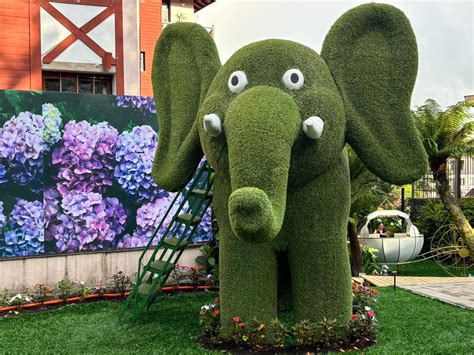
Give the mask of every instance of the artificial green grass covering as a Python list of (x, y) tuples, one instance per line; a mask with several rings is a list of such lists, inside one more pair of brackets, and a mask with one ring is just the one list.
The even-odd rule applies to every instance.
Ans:
[[(409, 112), (410, 99), (417, 68), (416, 42), (408, 22), (400, 11), (388, 5), (371, 4), (354, 8), (342, 16), (332, 28), (324, 44), (322, 57), (306, 46), (294, 42), (274, 39), (253, 43), (240, 49), (218, 71), (217, 55), (210, 36), (196, 24), (169, 25), (158, 42), (154, 65), (154, 83), (160, 123), (160, 140), (154, 165), (155, 179), (162, 187), (175, 188), (184, 184), (204, 152), (216, 173), (214, 185), (214, 206), (220, 229), (221, 322), (224, 333), (233, 327), (232, 317), (237, 316), (246, 322), (254, 318), (267, 322), (277, 316), (278, 303), (293, 308), (296, 319), (317, 322), (327, 318), (349, 321), (351, 316), (351, 287), (346, 238), (346, 227), (350, 203), (350, 181), (346, 154), (343, 149), (347, 139), (370, 169), (383, 179), (397, 184), (415, 181), (427, 169), (426, 156)], [(306, 135), (303, 122), (316, 118), (324, 124), (321, 135)], [(300, 72), (294, 81), (304, 85), (293, 86), (288, 81), (288, 70)], [(211, 69), (204, 68), (202, 63), (207, 51)]]
[[(134, 353), (147, 354), (203, 354), (218, 353), (202, 349), (197, 342), (197, 336), (201, 330), (198, 320), (199, 310), (203, 304), (211, 302), (215, 294), (200, 293), (163, 297), (159, 297), (144, 320), (133, 324), (118, 325), (117, 314), (122, 304), (118, 302), (103, 302), (68, 306), (61, 309), (39, 314), (23, 315), (17, 319), (13, 318), (0, 320), (0, 352), (8, 354), (27, 353), (31, 354), (60, 353), (75, 354), (79, 353), (126, 354)], [(474, 346), (474, 338), (471, 331), (474, 320), (474, 312), (449, 305), (413, 294), (400, 289), (380, 288), (378, 297), (380, 308), (376, 315), (379, 322), (378, 343), (364, 352), (371, 354), (398, 354), (403, 353), (422, 354), (470, 354)], [(279, 316), (286, 322), (291, 322), (291, 315), (286, 313)]]
[(176, 191), (182, 188), (190, 179), (202, 156), (197, 128), (196, 115), (211, 82), (221, 65), (214, 42), (205, 29), (190, 23), (177, 23), (164, 29), (155, 49), (152, 71), (153, 92), (158, 114), (159, 128), (158, 146), (154, 161), (152, 175), (159, 186), (170, 191)]
[(359, 6), (349, 11), (338, 19), (327, 35), (322, 48), (321, 55), (328, 64), (343, 98), (348, 120), (346, 134), (348, 142), (370, 171), (386, 181), (399, 185), (415, 181), (427, 171), (427, 156), (415, 127), (410, 110), (411, 93), (416, 79), (418, 60), (416, 39), (408, 19), (399, 9), (389, 5), (372, 3)]

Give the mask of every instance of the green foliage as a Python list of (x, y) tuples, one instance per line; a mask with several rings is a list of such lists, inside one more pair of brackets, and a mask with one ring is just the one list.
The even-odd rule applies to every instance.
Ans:
[(211, 82), (221, 65), (214, 42), (205, 29), (200, 26), (190, 23), (177, 23), (165, 28), (162, 33), (155, 49), (152, 72), (153, 92), (158, 114), (159, 128), (158, 146), (154, 162), (152, 175), (159, 186), (170, 191), (176, 191), (182, 188), (190, 179), (202, 156), (197, 129), (196, 115)]
[(438, 103), (432, 99), (427, 99), (425, 104), (417, 108), (413, 113), (417, 127), (421, 135), (424, 147), (429, 157), (431, 168), (437, 170), (439, 163), (445, 161), (449, 158), (460, 158), (465, 155), (469, 155), (474, 153), (474, 140), (472, 136), (474, 132), (474, 127), (473, 116), (469, 109), (474, 106), (472, 102), (461, 101), (449, 107), (443, 111)]
[(124, 293), (130, 285), (131, 283), (130, 277), (121, 271), (116, 272), (112, 277), (115, 291), (119, 293)]
[(84, 283), (86, 282), (81, 281), (79, 284), (79, 296), (81, 300), (84, 300), (86, 296), (88, 296), (92, 294), (92, 290), (89, 286)]
[(57, 289), (59, 290), (59, 295), (61, 299), (65, 300), (69, 297), (70, 297), (73, 291), (74, 284), (75, 283), (67, 278), (64, 279), (60, 280), (57, 285)]
[(196, 264), (200, 266), (204, 266), (206, 270), (207, 274), (212, 276), (212, 281), (215, 285), (219, 283), (219, 245), (220, 241), (219, 232), (219, 227), (217, 219), (215, 217), (215, 213), (212, 207), (212, 239), (207, 243), (200, 248), (201, 255), (197, 256), (195, 260)]
[[(39, 284), (36, 284), (34, 288), (35, 288), (36, 292), (35, 296), (35, 300), (38, 302), (45, 302), (50, 296), (50, 292), (54, 289), (46, 285), (37, 283)], [(1, 305), (1, 301), (0, 299), (0, 303)]]
[(418, 61), (416, 39), (408, 20), (400, 10), (388, 5), (371, 3), (356, 7), (340, 17), (332, 27), (325, 39), (321, 54), (328, 65), (344, 100), (348, 122), (346, 132), (347, 141), (356, 152), (368, 169), (384, 180), (399, 185), (412, 182), (420, 178), (427, 171), (427, 158), (411, 116), (410, 107), (411, 95), (415, 81)]
[(205, 305), (201, 307), (199, 314), (199, 322), (204, 329), (206, 333), (210, 336), (210, 341), (216, 344), (219, 340), (220, 332), (220, 319), (219, 302), (219, 298), (215, 298), (213, 302)]
[(271, 343), (277, 348), (281, 348), (284, 347), (287, 342), (289, 337), (291, 334), (291, 330), (282, 322), (278, 319), (273, 319), (275, 320), (270, 321), (268, 329), (270, 334), (271, 339)]
[(304, 320), (299, 322), (294, 326), (293, 331), (295, 338), (296, 344), (299, 346), (310, 346), (315, 343), (318, 339), (318, 332), (317, 325), (308, 321), (309, 320)]
[(367, 246), (363, 246), (362, 250), (362, 254), (363, 266), (364, 273), (369, 274), (377, 273), (381, 268), (380, 264), (377, 262), (376, 249), (370, 248), (365, 247)]
[(6, 288), (4, 288), (0, 293), (0, 306), (7, 305), (8, 303), (9, 290)]
[[(430, 242), (432, 238), (439, 229), (450, 224), (451, 223), (451, 219), (446, 209), (442, 203), (437, 201), (428, 201), (421, 209), (417, 220), (413, 221), (419, 229), (420, 233), (424, 235), (425, 239), (424, 249), (429, 251)], [(471, 225), (474, 223), (474, 199), (468, 198), (464, 198), (459, 201), (460, 208)]]
[(219, 263), (218, 265), (219, 249), (218, 243), (213, 245), (211, 243), (207, 243), (200, 248), (201, 255), (197, 256), (195, 260), (196, 264), (200, 266), (205, 268), (207, 274), (212, 276), (214, 280), (218, 281)]

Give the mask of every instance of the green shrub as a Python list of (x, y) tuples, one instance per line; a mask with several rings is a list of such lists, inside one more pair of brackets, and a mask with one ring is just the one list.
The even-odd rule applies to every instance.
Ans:
[[(425, 241), (423, 251), (428, 251), (430, 248), (432, 238), (440, 228), (452, 223), (448, 212), (442, 203), (437, 201), (430, 201), (421, 208), (418, 219), (413, 221), (425, 238)], [(472, 226), (474, 222), (474, 199), (468, 198), (460, 199), (460, 205), (461, 209)]]
[(74, 284), (75, 283), (67, 278), (60, 280), (57, 285), (61, 299), (65, 300), (72, 295)]
[(381, 270), (381, 266), (380, 265), (377, 261), (377, 257), (375, 253), (378, 250), (371, 248), (364, 246), (363, 245), (362, 250), (362, 255), (363, 267), (364, 273), (368, 274), (372, 274), (377, 273)]

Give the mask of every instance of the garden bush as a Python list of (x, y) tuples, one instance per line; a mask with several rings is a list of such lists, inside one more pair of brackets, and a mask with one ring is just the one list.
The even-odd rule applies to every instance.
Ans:
[[(439, 229), (452, 223), (452, 222), (446, 209), (442, 203), (437, 201), (430, 201), (421, 208), (418, 218), (414, 222), (424, 236), (425, 240), (423, 251), (428, 251), (430, 248), (432, 238)], [(461, 209), (471, 225), (474, 223), (474, 199), (468, 198), (460, 199), (460, 205)]]

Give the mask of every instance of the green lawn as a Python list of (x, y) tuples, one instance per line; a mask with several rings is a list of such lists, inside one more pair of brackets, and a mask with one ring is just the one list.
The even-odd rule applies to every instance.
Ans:
[[(450, 268), (449, 271), (452, 275), (448, 274), (443, 267), (433, 260), (424, 261), (401, 265), (399, 268), (399, 276), (432, 276), (441, 277), (458, 276), (462, 276), (462, 269), (456, 269)], [(471, 266), (468, 273), (474, 274), (474, 266)], [(397, 270), (397, 267), (391, 264), (390, 269), (393, 270)]]
[[(0, 321), (0, 353), (49, 353), (56, 352), (73, 354), (78, 353), (106, 353), (123, 354), (127, 353), (156, 354), (199, 354), (210, 353), (200, 348), (195, 338), (199, 334), (198, 313), (201, 305), (212, 300), (215, 294), (200, 293), (161, 297), (146, 319), (136, 324), (117, 325), (117, 316), (121, 303), (105, 302), (76, 305), (70, 305), (61, 309), (39, 314), (32, 314)], [(474, 322), (474, 312), (465, 310), (415, 295), (400, 289), (396, 290), (380, 288), (379, 335), (378, 344), (370, 349), (369, 353), (423, 353), (456, 354), (471, 353), (474, 348), (474, 334), (471, 329)]]

